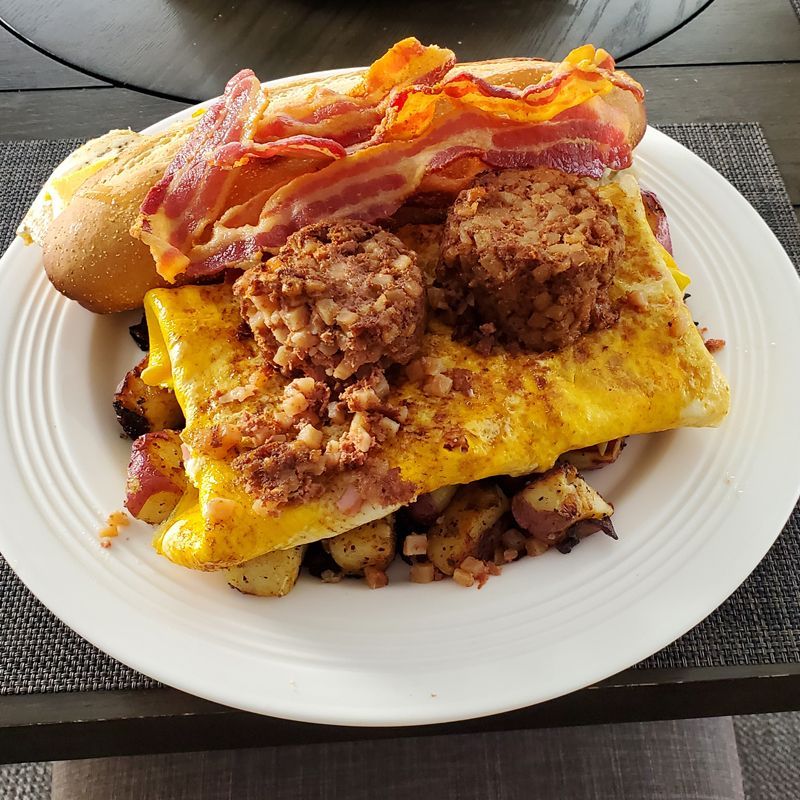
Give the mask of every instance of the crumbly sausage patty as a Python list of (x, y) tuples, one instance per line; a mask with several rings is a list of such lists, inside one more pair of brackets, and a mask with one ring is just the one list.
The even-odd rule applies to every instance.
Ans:
[(396, 236), (371, 224), (343, 219), (306, 226), (292, 235), (274, 258), (244, 274), (234, 285), (240, 299), (242, 314), (268, 357), (287, 374), (297, 370), (322, 369), (327, 375), (343, 381), (364, 365), (406, 364), (418, 350), (424, 329), (425, 305), (423, 281), (414, 252), (407, 249)]
[(608, 326), (617, 318), (607, 296), (618, 258), (625, 245), (615, 210), (587, 180), (549, 168), (485, 174), (458, 196), (445, 225), (439, 276), (448, 305), (461, 318), (472, 316), (475, 323), (493, 324), (502, 338), (534, 351), (558, 349), (575, 342), (582, 333)]

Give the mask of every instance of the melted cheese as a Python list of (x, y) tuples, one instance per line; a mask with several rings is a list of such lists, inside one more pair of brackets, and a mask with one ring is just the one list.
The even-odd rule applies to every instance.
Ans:
[[(421, 493), (454, 483), (464, 483), (499, 474), (520, 475), (549, 468), (561, 453), (623, 436), (687, 426), (718, 425), (729, 406), (729, 388), (694, 325), (668, 261), (648, 227), (636, 185), (627, 181), (604, 185), (600, 191), (616, 206), (626, 240), (625, 255), (618, 267), (612, 294), (619, 299), (636, 290), (648, 299), (647, 309), (638, 310), (623, 302), (619, 322), (610, 329), (583, 336), (576, 345), (555, 353), (535, 355), (500, 352), (487, 357), (452, 339), (448, 328), (435, 322), (425, 336), (422, 354), (441, 357), (446, 369), (458, 367), (472, 372), (473, 397), (455, 392), (444, 398), (426, 396), (416, 384), (402, 383), (392, 389), (392, 400), (408, 402), (409, 416), (396, 437), (383, 445), (379, 454)], [(250, 383), (264, 363), (252, 340), (235, 337), (241, 320), (229, 284), (152, 290), (145, 299), (151, 338), (151, 366), (145, 380), (173, 386), (188, 421), (183, 437), (191, 452), (188, 473), (199, 494), (182, 502), (156, 535), (155, 547), (172, 561), (195, 569), (213, 569), (244, 561), (268, 552), (332, 536), (389, 513), (394, 508), (366, 504), (357, 515), (344, 515), (336, 506), (353, 473), (337, 476), (318, 499), (285, 507), (268, 516), (255, 512), (228, 459), (213, 458), (191, 447), (200, 433), (215, 424), (236, 424), (242, 413), (269, 410), (278, 406), (286, 380), (273, 372), (261, 381), (259, 392), (239, 402), (220, 402), (221, 395)], [(215, 496), (235, 500), (236, 512), (225, 521), (214, 521), (207, 508)], [(443, 446), (452, 434), (465, 434), (470, 446), (466, 452)]]

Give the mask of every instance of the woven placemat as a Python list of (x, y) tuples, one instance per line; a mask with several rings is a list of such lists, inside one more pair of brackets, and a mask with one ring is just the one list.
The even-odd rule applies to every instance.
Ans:
[(4, 765), (0, 766), (0, 800), (50, 800), (51, 794), (51, 765), (48, 761)]
[[(721, 608), (680, 640), (640, 664), (639, 668), (743, 665), (800, 661), (800, 510), (796, 510), (777, 543), (748, 580)], [(100, 652), (62, 624), (31, 595), (0, 557), (0, 694), (145, 688), (159, 685)], [(797, 266), (800, 262), (800, 232), (786, 192), (760, 127), (753, 123), (661, 126), (666, 133), (691, 148), (725, 175), (751, 202), (774, 231)], [(0, 143), (0, 251), (8, 245), (18, 222), (52, 168), (79, 143), (75, 140), (39, 141)]]

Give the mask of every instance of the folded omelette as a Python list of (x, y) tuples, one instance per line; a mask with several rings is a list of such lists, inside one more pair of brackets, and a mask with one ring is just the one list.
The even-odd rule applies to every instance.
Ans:
[[(380, 456), (421, 494), (450, 484), (463, 484), (494, 475), (523, 475), (548, 469), (562, 453), (624, 436), (690, 426), (719, 425), (729, 408), (729, 389), (684, 304), (674, 262), (651, 233), (635, 178), (626, 174), (601, 187), (601, 194), (614, 205), (627, 243), (610, 293), (622, 309), (617, 325), (584, 336), (574, 345), (554, 353), (534, 354), (496, 350), (486, 357), (452, 336), (451, 330), (437, 320), (429, 324), (420, 355), (441, 358), (445, 368), (470, 371), (472, 393), (453, 392), (445, 397), (429, 397), (411, 380), (393, 386), (390, 400), (408, 407), (408, 417), (395, 437), (382, 444)], [(252, 339), (240, 337), (241, 316), (229, 283), (151, 290), (144, 301), (151, 342), (150, 365), (143, 377), (149, 384), (173, 387), (185, 415), (185, 465), (192, 488), (157, 532), (155, 546), (165, 557), (188, 568), (210, 570), (234, 565), (266, 553), (330, 537), (390, 513), (395, 507), (367, 501), (355, 515), (342, 512), (337, 503), (356, 477), (357, 470), (337, 474), (327, 482), (320, 497), (274, 509), (264, 509), (247, 493), (228, 456), (215, 457), (194, 446), (211, 427), (234, 425), (246, 415), (278, 411), (287, 379), (267, 368)], [(210, 510), (218, 497), (234, 502), (223, 520)], [(451, 447), (454, 431), (469, 446)], [(634, 293), (637, 303), (625, 302)]]

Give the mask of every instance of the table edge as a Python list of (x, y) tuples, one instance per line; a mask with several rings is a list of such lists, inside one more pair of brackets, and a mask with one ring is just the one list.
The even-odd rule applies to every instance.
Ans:
[(396, 728), (367, 728), (314, 725), (260, 716), (219, 705), (170, 688), (87, 692), (42, 693), (0, 696), (0, 763), (72, 759), (124, 755), (272, 746), (515, 730), (533, 728), (749, 714), (800, 710), (800, 664), (794, 663), (764, 665), (673, 669), (630, 669), (586, 689), (538, 705), (503, 714), (463, 722)]

